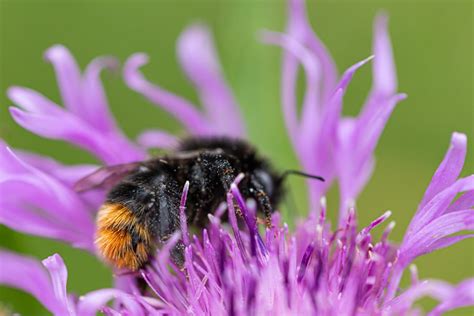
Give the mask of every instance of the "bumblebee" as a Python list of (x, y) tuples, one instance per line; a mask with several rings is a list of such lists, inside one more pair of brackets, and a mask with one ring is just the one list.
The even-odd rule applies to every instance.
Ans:
[[(225, 138), (190, 138), (183, 141), (175, 151), (163, 156), (144, 161), (102, 168), (77, 183), (76, 190), (80, 191), (97, 186), (110, 188), (106, 201), (99, 210), (97, 219), (96, 246), (106, 261), (119, 268), (124, 268), (135, 271), (143, 267), (158, 244), (165, 242), (180, 228), (179, 206), (182, 190), (186, 180), (190, 183), (187, 197), (186, 214), (188, 224), (200, 228), (207, 224), (208, 214), (215, 211), (220, 203), (224, 201), (232, 183), (239, 173), (244, 173), (245, 177), (238, 186), (244, 198), (253, 198), (257, 203), (258, 208), (264, 215), (268, 223), (275, 206), (281, 199), (283, 192), (282, 181), (288, 173), (278, 174), (267, 160), (259, 155), (253, 146), (242, 140)], [(179, 242), (170, 256), (179, 267), (183, 262), (184, 245)]]

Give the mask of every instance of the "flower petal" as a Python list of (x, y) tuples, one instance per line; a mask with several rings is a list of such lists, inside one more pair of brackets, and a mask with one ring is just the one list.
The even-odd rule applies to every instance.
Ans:
[(79, 68), (75, 60), (67, 48), (61, 45), (54, 45), (46, 51), (45, 56), (46, 60), (50, 62), (54, 66), (56, 73), (58, 85), (61, 93), (64, 105), (73, 113), (79, 116), (82, 110), (83, 110), (81, 96), (81, 76)]
[(113, 70), (118, 68), (119, 65), (118, 60), (112, 57), (100, 57), (93, 60), (87, 67), (83, 75), (81, 88), (82, 90), (81, 96), (83, 100), (83, 107), (78, 115), (80, 116), (96, 129), (107, 134), (120, 134), (113, 117), (109, 110), (109, 106), (100, 77), (102, 70), (107, 69)]
[(188, 101), (176, 95), (148, 82), (141, 73), (139, 68), (148, 63), (148, 56), (142, 53), (138, 53), (131, 56), (126, 62), (124, 68), (124, 78), (128, 86), (132, 89), (142, 94), (150, 100), (154, 104), (163, 108), (178, 119), (184, 126), (187, 130), (193, 134), (200, 135), (208, 135), (213, 133), (209, 123), (197, 109), (195, 106)]
[(297, 112), (296, 95), (296, 85), (298, 64), (295, 57), (289, 53), (287, 59), (291, 59), (289, 62), (284, 62), (282, 66), (281, 87), (281, 99), (285, 125), (288, 134), (296, 151), (298, 150), (297, 146), (299, 142), (299, 120)]
[(390, 38), (388, 32), (388, 19), (387, 15), (382, 13), (382, 14), (377, 15), (374, 25), (374, 32), (373, 53), (375, 56), (373, 67), (373, 76), (374, 80), (373, 91), (379, 94), (389, 97), (396, 93), (397, 87), (397, 78)]
[(470, 190), (465, 193), (459, 197), (456, 201), (451, 204), (446, 212), (450, 212), (464, 209), (473, 208), (474, 206), (474, 190)]
[(0, 250), (0, 260), (1, 264), (0, 275), (0, 282), (1, 284), (17, 288), (29, 293), (35, 297), (40, 303), (52, 313), (56, 315), (67, 315), (63, 302), (58, 301), (57, 297), (56, 297), (48, 275), (43, 266), (36, 260), (18, 255), (13, 253), (2, 250)]
[(12, 101), (23, 109), (29, 112), (41, 113), (41, 114), (54, 116), (61, 115), (65, 111), (56, 104), (41, 94), (33, 90), (23, 87), (12, 86), (7, 91), (7, 95)]
[(472, 278), (462, 282), (455, 287), (449, 297), (443, 299), (441, 303), (432, 311), (427, 316), (434, 316), (443, 315), (447, 312), (459, 308), (469, 306), (474, 306), (474, 279)]
[[(262, 39), (264, 43), (272, 44), (280, 46), (286, 51), (296, 58), (301, 63), (305, 70), (306, 80), (306, 86), (303, 104), (304, 112), (301, 116), (306, 118), (306, 122), (310, 122), (314, 124), (307, 123), (306, 126), (312, 126), (312, 129), (316, 128), (320, 118), (318, 116), (317, 87), (320, 79), (319, 68), (319, 62), (311, 52), (293, 38), (285, 34), (266, 31), (262, 33)], [(294, 143), (295, 149), (299, 152), (307, 144), (302, 144), (301, 136), (305, 134), (301, 129), (301, 127), (297, 127), (296, 104), (292, 101), (287, 104), (283, 103), (285, 114), (289, 115), (287, 123), (290, 135)], [(290, 98), (295, 98), (294, 94), (290, 92), (294, 90), (294, 86), (288, 86), (284, 77), (285, 86), (282, 87), (282, 98), (284, 101)], [(314, 133), (310, 134), (314, 137)]]
[[(302, 132), (303, 143), (308, 144), (313, 142), (317, 145), (311, 148), (312, 152), (307, 154), (312, 157), (312, 163), (315, 167), (311, 170), (317, 174), (322, 174), (327, 182), (326, 186), (329, 186), (332, 177), (335, 172), (335, 166), (332, 158), (334, 149), (334, 141), (337, 137), (337, 131), (342, 111), (343, 99), (348, 86), (357, 70), (371, 60), (372, 56), (355, 64), (346, 70), (340, 80), (334, 93), (331, 97), (321, 114), (322, 118), (319, 130), (315, 133), (308, 133)], [(313, 138), (317, 135), (316, 142)], [(305, 118), (303, 118), (303, 123)]]
[(47, 258), (42, 261), (43, 265), (45, 266), (49, 273), (51, 278), (53, 289), (57, 301), (62, 303), (62, 307), (65, 312), (66, 310), (68, 315), (75, 315), (74, 308), (69, 300), (67, 292), (67, 278), (68, 274), (67, 269), (62, 258), (57, 254), (55, 254)]
[(190, 79), (197, 88), (203, 105), (205, 106), (207, 116), (220, 134), (241, 138), (245, 136), (245, 127), (237, 106), (236, 101), (222, 74), (221, 68), (217, 56), (210, 32), (206, 26), (201, 24), (194, 24), (186, 29), (180, 36), (177, 43), (178, 55), (181, 64)]
[(443, 247), (451, 245), (455, 241), (459, 241), (465, 238), (453, 239), (447, 240), (442, 238), (464, 230), (474, 230), (474, 210), (467, 209), (469, 210), (464, 210), (452, 212), (442, 215), (425, 225), (412, 235), (405, 239), (400, 248), (400, 266), (406, 266), (410, 261), (419, 256), (436, 250)]
[(388, 302), (385, 311), (390, 314), (395, 315), (404, 314), (413, 304), (417, 300), (423, 297), (428, 296), (436, 299), (440, 301), (451, 296), (453, 289), (451, 285), (447, 283), (442, 281), (432, 280), (427, 280), (418, 283), (408, 289), (398, 296), (392, 300)]
[[(77, 181), (89, 174), (99, 167), (96, 165), (63, 165), (51, 158), (39, 155), (29, 152), (19, 150), (15, 150), (16, 155), (23, 161), (32, 166), (46, 173), (59, 180), (68, 186), (72, 187)], [(0, 139), (0, 146), (6, 146)], [(1, 167), (0, 170), (5, 168)], [(0, 155), (1, 158), (4, 155)]]
[(405, 235), (405, 239), (409, 238), (433, 220), (445, 213), (448, 209), (449, 205), (456, 196), (458, 194), (466, 191), (470, 191), (474, 190), (474, 174), (465, 178), (459, 179), (447, 188), (440, 192), (435, 196), (421, 209), (417, 211), (410, 224)]
[(100, 71), (104, 68), (114, 66), (115, 60), (107, 57), (95, 59), (88, 67), (83, 78), (73, 57), (67, 49), (59, 44), (47, 50), (45, 55), (47, 60), (51, 62), (55, 68), (59, 87), (66, 108), (62, 108), (39, 93), (29, 89), (20, 87), (13, 87), (8, 90), (8, 95), (20, 108), (11, 108), (10, 112), (16, 122), (26, 129), (43, 137), (67, 141), (89, 151), (104, 161), (113, 164), (128, 162), (143, 159), (144, 153), (133, 145), (121, 132), (117, 127), (114, 120), (110, 114), (100, 78)]
[(382, 102), (381, 102), (379, 110), (373, 112), (372, 115), (365, 117), (361, 116), (357, 123), (356, 137), (358, 138), (358, 146), (360, 154), (356, 163), (363, 164), (368, 158), (373, 156), (374, 150), (391, 114), (398, 103), (406, 99), (406, 94), (396, 94)]
[(339, 223), (344, 224), (348, 206), (352, 204), (365, 186), (372, 172), (374, 164), (373, 154), (376, 146), (386, 124), (394, 108), (398, 102), (406, 98), (406, 94), (396, 94), (397, 82), (389, 36), (387, 30), (387, 18), (381, 14), (376, 20), (374, 28), (374, 41), (373, 48), (374, 56), (373, 74), (374, 78), (371, 92), (358, 117), (353, 120), (342, 119), (339, 127), (336, 156), (341, 188), (341, 197)]
[(442, 315), (446, 312), (457, 308), (474, 305), (474, 279), (468, 279), (455, 286), (453, 286), (443, 281), (431, 280), (422, 281), (414, 285), (397, 297), (390, 301), (389, 301), (384, 310), (386, 312), (390, 314), (404, 314), (408, 311), (415, 301), (423, 297), (428, 296), (437, 300), (441, 303), (427, 315), (434, 316)]
[(457, 179), (460, 174), (463, 167), (466, 154), (467, 142), (466, 135), (459, 133), (453, 133), (452, 136), (450, 146), (443, 160), (436, 171), (426, 191), (422, 201), (417, 209), (421, 210), (435, 195), (449, 186)]
[(146, 130), (140, 134), (137, 138), (137, 143), (146, 148), (154, 148), (173, 149), (177, 147), (179, 143), (179, 141), (177, 137), (173, 135), (160, 130)]
[(105, 135), (91, 128), (88, 124), (64, 110), (58, 107), (58, 111), (54, 116), (47, 114), (35, 112), (27, 112), (11, 106), (10, 112), (14, 120), (24, 128), (34, 133), (47, 138), (63, 140), (89, 151), (104, 161), (111, 164), (115, 164), (142, 159), (144, 155), (134, 148), (127, 147), (121, 139), (114, 139), (109, 135)]
[[(298, 41), (309, 48), (313, 54), (317, 57), (321, 66), (322, 74), (322, 102), (326, 101), (334, 91), (335, 89), (337, 78), (337, 70), (334, 61), (324, 45), (313, 31), (306, 14), (305, 1), (303, 0), (290, 0), (288, 3), (288, 8), (289, 14), (288, 18), (287, 33)], [(291, 64), (291, 57), (287, 54), (284, 58), (284, 63), (287, 62), (290, 64), (290, 69), (295, 69)]]
[[(93, 249), (93, 241), (91, 236), (86, 235), (87, 233), (77, 231), (76, 229), (71, 229), (70, 225), (51, 216), (42, 210), (40, 211), (36, 210), (37, 205), (33, 204), (26, 205), (24, 196), (26, 194), (22, 192), (22, 195), (18, 195), (18, 200), (2, 198), (0, 200), (0, 223), (20, 232), (61, 240), (71, 243), (79, 247)], [(23, 183), (21, 183), (17, 186), (14, 186), (10, 183), (1, 183), (0, 188), (3, 194), (14, 194), (20, 190), (35, 193), (34, 191)]]
[(467, 235), (454, 236), (444, 237), (438, 240), (430, 246), (434, 249), (440, 249), (448, 247), (465, 239), (474, 237), (474, 234), (465, 234)]
[[(92, 239), (95, 226), (90, 213), (86, 206), (72, 189), (51, 176), (25, 162), (6, 147), (0, 147), (0, 161), (7, 162), (0, 167), (0, 185), (3, 193), (0, 197), (0, 221), (4, 224), (19, 230), (68, 241), (79, 247), (93, 249)], [(71, 222), (76, 223), (74, 227), (69, 226)]]
[(140, 305), (134, 297), (126, 293), (116, 289), (103, 289), (90, 292), (85, 295), (80, 297), (77, 308), (77, 314), (83, 316), (96, 315), (103, 307), (107, 306), (107, 303), (111, 300), (118, 300), (124, 307), (127, 311), (127, 315), (144, 315), (144, 312)]
[[(365, 186), (373, 169), (373, 154), (379, 139), (388, 120), (393, 110), (397, 103), (407, 97), (403, 94), (397, 94), (383, 102), (379, 109), (368, 116), (360, 116), (355, 120), (343, 120), (340, 125), (337, 156), (339, 160), (338, 164), (341, 189), (342, 205), (346, 205), (350, 201), (354, 201)], [(344, 216), (340, 216), (340, 224), (344, 223)], [(345, 211), (345, 208), (340, 210)]]
[[(63, 165), (51, 158), (16, 149), (15, 153), (21, 160), (60, 181), (68, 188), (73, 188), (76, 183), (81, 179), (90, 174), (99, 167), (95, 165)], [(93, 190), (79, 193), (81, 199), (94, 211), (98, 209), (101, 204), (105, 199), (105, 194), (104, 190)], [(15, 164), (12, 165), (8, 163), (8, 160), (2, 159), (7, 156), (0, 154), (0, 178), (2, 177), (2, 173), (12, 173), (16, 171), (22, 172), (23, 168), (16, 169)], [(8, 147), (0, 138), (0, 151)]]
[(361, 117), (364, 118), (371, 115), (371, 113), (376, 112), (379, 108), (383, 107), (384, 102), (387, 98), (391, 98), (396, 92), (397, 88), (397, 76), (394, 61), (392, 47), (388, 30), (388, 18), (386, 14), (382, 13), (377, 15), (374, 24), (373, 46), (372, 51), (375, 56), (373, 66), (373, 82), (371, 92), (367, 101), (362, 110)]

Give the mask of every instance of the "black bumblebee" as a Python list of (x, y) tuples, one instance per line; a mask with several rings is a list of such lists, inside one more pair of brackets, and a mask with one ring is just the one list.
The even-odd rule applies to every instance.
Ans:
[[(99, 211), (97, 221), (96, 246), (105, 259), (120, 268), (126, 268), (133, 271), (145, 266), (157, 242), (165, 242), (180, 226), (179, 206), (183, 187), (186, 181), (190, 182), (186, 208), (186, 213), (188, 224), (204, 228), (208, 219), (208, 214), (215, 211), (220, 203), (224, 201), (231, 184), (239, 173), (244, 173), (245, 177), (239, 185), (240, 190), (244, 197), (254, 199), (268, 224), (274, 206), (280, 201), (283, 192), (282, 183), (286, 173), (280, 174), (275, 171), (267, 160), (257, 154), (256, 150), (249, 144), (243, 140), (224, 138), (190, 138), (182, 142), (176, 151), (163, 156), (140, 162), (102, 168), (77, 183), (75, 188), (79, 191), (95, 186), (110, 187), (107, 199)], [(182, 262), (183, 249), (181, 243), (172, 253), (172, 258), (179, 266)]]

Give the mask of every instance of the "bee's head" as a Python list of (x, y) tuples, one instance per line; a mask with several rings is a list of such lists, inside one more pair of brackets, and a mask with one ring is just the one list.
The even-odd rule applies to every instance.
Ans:
[(253, 181), (253, 186), (260, 186), (267, 195), (273, 207), (274, 207), (279, 203), (283, 196), (285, 191), (284, 188), (284, 183), (288, 175), (296, 175), (320, 181), (325, 181), (322, 177), (305, 173), (297, 170), (287, 170), (280, 174), (276, 173), (269, 164), (264, 164), (260, 167), (255, 169), (252, 175)]
[(283, 193), (283, 182), (281, 178), (272, 168), (267, 166), (263, 166), (263, 167), (255, 169), (254, 174), (253, 172), (254, 181), (263, 187), (263, 190), (268, 196), (272, 205), (275, 206), (279, 203), (282, 197)]

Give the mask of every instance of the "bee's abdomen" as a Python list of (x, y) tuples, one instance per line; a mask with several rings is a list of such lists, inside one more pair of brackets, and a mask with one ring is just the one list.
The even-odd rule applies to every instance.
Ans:
[(98, 212), (97, 224), (96, 245), (100, 253), (104, 259), (119, 268), (127, 268), (134, 271), (139, 269), (148, 261), (148, 257), (151, 251), (151, 236), (144, 223), (141, 223), (132, 211), (122, 204), (118, 203), (105, 203)]

